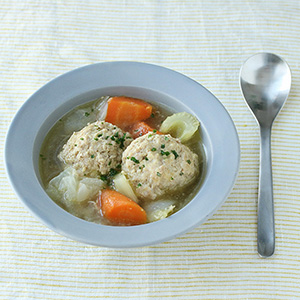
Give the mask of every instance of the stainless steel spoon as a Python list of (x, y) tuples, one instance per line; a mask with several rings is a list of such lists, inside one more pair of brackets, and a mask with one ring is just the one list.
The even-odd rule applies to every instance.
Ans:
[(260, 135), (261, 139), (260, 148), (260, 161), (259, 184), (258, 197), (257, 220), (257, 243), (259, 256), (268, 257), (274, 253), (275, 247), (274, 205), (273, 200), (272, 166), (271, 155), (271, 130), (273, 122), (288, 97), (291, 85), (291, 74), (290, 69), (287, 63), (277, 55), (269, 53), (258, 53), (247, 59), (243, 65), (240, 72), (240, 86), (244, 97), (249, 107), (252, 111), (260, 127)]

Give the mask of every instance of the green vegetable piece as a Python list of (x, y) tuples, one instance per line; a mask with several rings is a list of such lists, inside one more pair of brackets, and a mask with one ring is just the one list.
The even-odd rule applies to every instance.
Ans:
[(164, 133), (168, 133), (172, 135), (173, 137), (178, 138), (180, 139), (182, 143), (184, 143), (188, 141), (194, 134), (198, 129), (200, 125), (200, 124), (196, 117), (189, 113), (185, 112), (181, 112), (172, 115), (166, 118), (161, 125), (160, 130), (160, 132)]

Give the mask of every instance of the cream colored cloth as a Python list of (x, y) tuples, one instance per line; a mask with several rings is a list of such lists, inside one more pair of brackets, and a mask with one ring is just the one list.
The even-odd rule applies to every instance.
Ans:
[[(0, 167), (1, 205), (0, 229), (1, 233), (0, 258), (0, 299), (7, 299), (254, 299), (300, 299), (300, 96), (300, 0), (246, 1), (205, 0), (193, 1), (176, 0), (158, 1), (120, 0), (116, 1), (104, 0), (37, 1), (2, 0), (0, 8), (0, 93), (1, 97), (0, 118), (0, 156), (3, 157), (5, 135), (12, 119), (18, 109), (34, 91), (55, 77), (65, 72), (84, 65), (98, 62), (120, 60), (132, 60), (157, 64), (179, 71), (202, 84), (218, 97), (233, 118), (239, 134), (241, 145), (241, 161), (240, 172), (234, 189), (222, 208), (205, 223), (192, 231), (174, 240), (150, 247), (122, 250), (114, 250), (84, 245), (61, 236), (53, 232), (33, 217), (23, 206), (14, 193), (7, 179), (2, 158)], [(274, 124), (272, 139), (274, 193), (276, 220), (276, 253), (271, 259), (260, 259), (256, 250), (256, 207), (258, 176), (259, 134), (257, 125), (242, 97), (239, 87), (239, 68), (247, 57), (259, 51), (273, 52), (286, 59), (292, 70), (292, 87), (289, 99)]]

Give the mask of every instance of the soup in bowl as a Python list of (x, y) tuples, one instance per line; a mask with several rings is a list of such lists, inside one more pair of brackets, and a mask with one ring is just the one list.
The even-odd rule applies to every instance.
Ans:
[(139, 225), (163, 219), (179, 210), (191, 200), (199, 188), (204, 176), (205, 162), (205, 156), (201, 141), (200, 124), (196, 117), (187, 112), (173, 113), (171, 108), (139, 99), (122, 96), (105, 96), (75, 108), (57, 121), (45, 138), (40, 153), (40, 174), (47, 194), (59, 205), (72, 214), (85, 220), (107, 225), (124, 226)]
[[(87, 66), (67, 73), (49, 82), (26, 101), (13, 120), (7, 136), (5, 157), (8, 175), (15, 190), (22, 202), (44, 223), (57, 232), (78, 241), (95, 245), (121, 248), (151, 245), (171, 239), (201, 224), (214, 213), (230, 193), (238, 172), (239, 160), (239, 142), (235, 127), (228, 113), (219, 101), (201, 85), (179, 73), (154, 65), (130, 62), (113, 62)], [(22, 149), (22, 157), (18, 153), (18, 149)]]

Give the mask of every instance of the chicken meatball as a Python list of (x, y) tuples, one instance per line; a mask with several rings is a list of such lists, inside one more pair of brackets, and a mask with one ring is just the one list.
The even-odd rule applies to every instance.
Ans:
[(110, 123), (102, 121), (98, 121), (88, 125), (78, 132), (74, 132), (67, 142), (63, 147), (62, 151), (59, 153), (58, 158), (66, 164), (74, 167), (80, 176), (94, 177), (98, 175), (105, 175), (109, 173), (111, 169), (119, 168), (121, 167), (122, 153), (131, 142), (132, 138), (129, 133), (123, 131)]
[(193, 182), (199, 172), (199, 159), (197, 155), (191, 151), (188, 147), (181, 143), (179, 139), (176, 139), (169, 135), (163, 135), (150, 133), (136, 139), (127, 147), (122, 156), (122, 168), (139, 198), (147, 200), (153, 200), (160, 197), (166, 193), (175, 192)]

